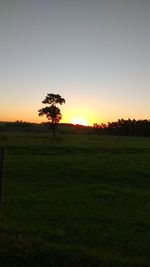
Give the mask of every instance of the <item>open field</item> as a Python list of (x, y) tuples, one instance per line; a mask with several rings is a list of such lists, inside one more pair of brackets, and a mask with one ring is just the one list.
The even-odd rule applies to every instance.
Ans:
[(3, 205), (0, 211), (0, 266), (59, 266), (63, 267), (86, 266), (113, 266), (117, 267), (126, 266), (150, 266), (150, 138), (138, 137), (129, 137), (82, 135), (60, 135), (54, 140), (46, 134), (0, 133), (0, 146), (6, 146), (5, 165), (5, 178), (3, 188)]

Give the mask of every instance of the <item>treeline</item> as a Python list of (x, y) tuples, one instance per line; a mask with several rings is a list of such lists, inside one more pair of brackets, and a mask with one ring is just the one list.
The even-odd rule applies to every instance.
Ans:
[(44, 131), (42, 130), (46, 128), (45, 127), (39, 124), (27, 122), (20, 120), (18, 120), (14, 122), (1, 122), (0, 125), (0, 131), (3, 132), (7, 131), (14, 132), (12, 131), (17, 132), (31, 132)]
[[(51, 135), (51, 131), (50, 124), (47, 122), (43, 122), (40, 124), (27, 122), (20, 120), (18, 120), (14, 122), (0, 122), (0, 132), (26, 132), (43, 133), (47, 133)], [(56, 131), (57, 134), (93, 134), (93, 127), (84, 126), (80, 125), (74, 125), (70, 123), (59, 123), (57, 128)]]
[(34, 123), (27, 122), (20, 120), (16, 120), (18, 121), (6, 123), (5, 126), (8, 127), (13, 127), (11, 128), (15, 127), (19, 127), (23, 128), (32, 127), (34, 126)]
[[(75, 125), (68, 123), (61, 123), (58, 125), (57, 132), (59, 134), (94, 134), (121, 135), (146, 136), (150, 136), (150, 120), (137, 120), (133, 119), (133, 120), (129, 119), (127, 120), (123, 119), (119, 119), (118, 121), (113, 122), (109, 122), (106, 124), (102, 123), (100, 124), (94, 123), (93, 127), (89, 126)], [(0, 125), (0, 131), (3, 132), (7, 131), (22, 132), (35, 132), (46, 133), (50, 132), (50, 130), (47, 124), (48, 123), (43, 123), (39, 124), (21, 121), (18, 121), (14, 122), (1, 122)]]
[(119, 121), (112, 122), (108, 122), (108, 124), (94, 124), (93, 127), (96, 133), (103, 134), (122, 135), (127, 135), (144, 136), (150, 136), (150, 120), (138, 120), (132, 119), (134, 120), (128, 119), (129, 120), (121, 119), (117, 120)]

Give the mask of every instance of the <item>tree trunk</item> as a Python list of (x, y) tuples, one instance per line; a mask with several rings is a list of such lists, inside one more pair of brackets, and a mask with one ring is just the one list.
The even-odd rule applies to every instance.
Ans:
[(52, 122), (51, 126), (53, 138), (54, 137), (56, 136), (56, 125)]

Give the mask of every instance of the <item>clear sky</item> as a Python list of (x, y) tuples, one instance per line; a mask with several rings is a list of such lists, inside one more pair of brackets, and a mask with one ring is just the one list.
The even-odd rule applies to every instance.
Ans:
[(36, 122), (40, 122), (45, 119), (38, 116), (38, 109), (42, 107), (41, 101), (43, 100), (47, 93), (58, 93), (66, 99), (66, 104), (60, 107), (63, 115), (63, 122), (71, 122), (75, 119), (82, 118), (87, 120), (88, 124), (105, 122), (115, 120), (121, 118), (150, 119), (150, 0), (0, 0), (0, 120), (6, 121), (22, 120)]

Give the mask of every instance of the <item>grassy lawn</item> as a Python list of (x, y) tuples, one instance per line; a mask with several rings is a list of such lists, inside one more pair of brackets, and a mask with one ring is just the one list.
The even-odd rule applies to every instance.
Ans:
[(0, 266), (59, 266), (63, 267), (80, 266), (113, 266), (117, 267), (126, 266), (150, 266), (150, 149), (150, 138), (138, 137), (130, 137), (79, 135), (59, 135), (55, 140), (45, 134), (0, 133), (0, 145), (5, 145), (6, 149), (5, 160), (5, 176), (3, 188), (3, 205), (0, 211)]

